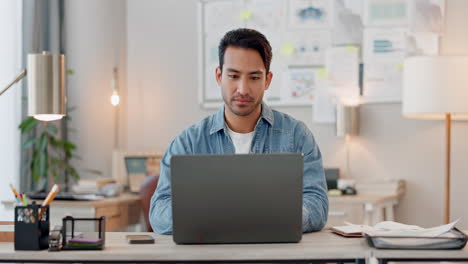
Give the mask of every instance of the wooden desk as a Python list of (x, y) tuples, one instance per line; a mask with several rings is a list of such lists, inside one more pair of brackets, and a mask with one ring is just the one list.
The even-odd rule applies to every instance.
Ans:
[(326, 261), (345, 262), (363, 261), (368, 255), (370, 251), (364, 239), (358, 238), (344, 238), (326, 231), (315, 233), (305, 234), (300, 243), (276, 244), (237, 244), (197, 245), (176, 245), (173, 241), (171, 236), (163, 236), (152, 233), (130, 233), (134, 234), (152, 234), (155, 238), (155, 244), (138, 245), (128, 244), (125, 238), (128, 233), (120, 233), (116, 232), (106, 233), (106, 245), (103, 251), (63, 251), (59, 252), (37, 251), (14, 251), (12, 243), (0, 243), (0, 262), (85, 262), (102, 263), (106, 262), (135, 263), (141, 263), (194, 262), (296, 262)]
[[(114, 198), (110, 198), (94, 201), (65, 201), (59, 200), (52, 202), (50, 207), (51, 219), (51, 228), (55, 225), (62, 225), (62, 217), (69, 215), (75, 217), (97, 217), (106, 216), (106, 231), (112, 231), (123, 230), (133, 225), (139, 224), (142, 212), (141, 211), (140, 200), (138, 195), (126, 193)], [(15, 205), (15, 201), (3, 201), (5, 208), (12, 211)]]

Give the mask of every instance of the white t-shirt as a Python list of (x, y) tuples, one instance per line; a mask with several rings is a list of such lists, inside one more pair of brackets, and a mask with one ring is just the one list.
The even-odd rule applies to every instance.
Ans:
[(252, 140), (254, 135), (254, 131), (247, 133), (238, 133), (233, 131), (226, 125), (228, 132), (229, 135), (234, 145), (235, 149), (235, 154), (246, 154), (250, 153), (250, 149)]

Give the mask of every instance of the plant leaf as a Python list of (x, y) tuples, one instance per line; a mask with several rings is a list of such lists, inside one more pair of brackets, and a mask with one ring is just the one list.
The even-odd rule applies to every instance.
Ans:
[(40, 137), (40, 144), (39, 149), (40, 153), (43, 152), (47, 152), (47, 147), (49, 140), (48, 136), (46, 132), (43, 132)]
[(46, 152), (41, 152), (43, 153), (39, 153), (39, 165), (38, 163), (39, 168), (38, 171), (39, 177), (47, 177), (47, 175), (46, 173), (48, 169), (48, 165), (47, 154)]
[(31, 161), (31, 168), (33, 176), (33, 179), (36, 184), (38, 182), (40, 177), (39, 170), (39, 160), (36, 149), (33, 153), (33, 157)]
[(67, 170), (73, 178), (75, 181), (79, 180), (80, 177), (76, 171), (75, 168), (74, 168), (70, 166), (68, 166), (68, 170)]
[(50, 166), (51, 166), (50, 170), (53, 176), (55, 181), (58, 182), (58, 174), (57, 170), (58, 170), (56, 162), (56, 159), (55, 158), (51, 158), (51, 161)]
[(32, 137), (30, 138), (28, 138), (23, 145), (22, 149), (27, 149), (33, 146), (33, 144), (37, 143), (39, 139), (40, 138)]
[(32, 117), (30, 117), (26, 119), (19, 125), (19, 128), (23, 134), (27, 133), (37, 126), (39, 123), (39, 121)]
[(55, 136), (57, 132), (57, 127), (53, 125), (49, 124), (48, 124), (46, 128), (47, 132), (53, 136)]

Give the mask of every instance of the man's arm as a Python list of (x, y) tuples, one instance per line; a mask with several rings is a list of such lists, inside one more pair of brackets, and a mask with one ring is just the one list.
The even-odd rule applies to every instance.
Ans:
[(183, 137), (184, 133), (176, 138), (170, 145), (161, 161), (160, 175), (157, 187), (151, 199), (149, 218), (151, 225), (155, 233), (168, 235), (172, 234), (172, 228), (173, 224), (172, 217), (171, 174), (170, 161), (171, 157), (175, 155), (190, 154), (187, 150), (188, 148), (184, 143)]
[(299, 149), (304, 154), (304, 167), (303, 190), (303, 232), (319, 231), (325, 226), (328, 216), (328, 204), (327, 189), (324, 171), (322, 163), (322, 158), (321, 153), (310, 130), (301, 122), (296, 132), (296, 139), (303, 139), (297, 142)]

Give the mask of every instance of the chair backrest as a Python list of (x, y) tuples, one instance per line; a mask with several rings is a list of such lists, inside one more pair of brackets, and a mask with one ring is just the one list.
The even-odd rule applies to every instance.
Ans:
[(152, 175), (147, 177), (146, 177), (144, 181), (142, 182), (139, 195), (140, 195), (141, 205), (143, 210), (146, 227), (148, 232), (153, 232), (151, 225), (149, 221), (149, 213), (151, 197), (152, 197), (157, 186), (159, 178), (159, 175)]

